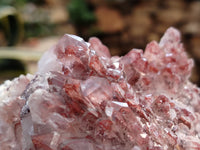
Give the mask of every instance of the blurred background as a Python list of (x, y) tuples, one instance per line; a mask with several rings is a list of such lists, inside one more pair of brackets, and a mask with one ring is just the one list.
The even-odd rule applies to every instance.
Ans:
[(123, 55), (133, 48), (140, 48), (145, 49), (146, 44), (153, 40), (159, 41), (160, 38), (168, 27), (173, 26), (179, 29), (182, 33), (182, 40), (189, 56), (195, 59), (195, 66), (190, 80), (200, 86), (200, 0), (116, 0), (34, 0), (0, 0), (0, 83), (7, 79), (11, 79), (21, 74), (34, 73), (37, 68), (37, 62), (44, 51), (53, 46), (65, 33), (74, 34), (82, 37), (87, 41), (89, 37), (94, 36), (99, 37), (105, 45), (109, 47), (112, 55)]

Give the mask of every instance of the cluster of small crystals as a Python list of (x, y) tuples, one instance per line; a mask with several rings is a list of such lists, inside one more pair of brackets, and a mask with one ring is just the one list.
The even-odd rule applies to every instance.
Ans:
[(5, 83), (1, 85), (0, 86), (0, 150), (21, 150), (21, 144), (22, 134), (21, 130), (20, 115), (21, 109), (25, 103), (25, 101), (20, 99), (19, 97), (23, 92), (26, 88), (26, 87), (33, 77), (33, 76), (29, 74), (26, 76), (22, 75), (12, 81), (5, 81)]
[[(188, 58), (180, 41), (180, 32), (173, 28), (169, 28), (164, 35), (159, 43), (154, 41), (148, 44), (144, 52), (138, 49), (133, 49), (126, 55), (121, 57), (115, 56), (111, 57), (108, 48), (101, 43), (98, 38), (91, 38), (87, 43), (77, 36), (71, 35), (64, 35), (57, 45), (45, 53), (39, 62), (39, 70), (30, 82), (21, 81), (24, 86), (18, 94), (8, 102), (2, 102), (0, 108), (5, 107), (11, 121), (7, 123), (0, 109), (0, 140), (1, 146), (10, 147), (18, 143), (19, 149), (28, 150), (92, 150), (194, 150), (198, 150), (200, 146), (200, 90), (188, 80), (194, 62)], [(12, 131), (4, 130), (6, 122)], [(17, 112), (6, 109), (14, 109), (15, 106)], [(12, 107), (4, 106), (2, 104), (6, 105), (10, 104)], [(6, 88), (5, 91), (13, 92)], [(4, 141), (5, 135), (8, 140)]]

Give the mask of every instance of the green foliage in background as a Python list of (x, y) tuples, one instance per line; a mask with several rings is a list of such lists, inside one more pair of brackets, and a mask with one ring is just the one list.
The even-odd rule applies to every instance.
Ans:
[(44, 4), (45, 2), (45, 0), (0, 0), (0, 6), (7, 6), (20, 7), (24, 5), (29, 2), (37, 4)]
[[(4, 5), (6, 6), (0, 6), (0, 33), (3, 34), (6, 40), (1, 43), (0, 41), (0, 46), (13, 46), (17, 44), (21, 39), (22, 41), (23, 33), (23, 23), (17, 11), (14, 7)], [(6, 59), (0, 59), (0, 77), (2, 78), (6, 77), (7, 78), (12, 78), (18, 76), (23, 73), (24, 75), (25, 71), (25, 67), (23, 63), (19, 60), (13, 59), (8, 59), (4, 58)], [(10, 1), (5, 1), (8, 2), (12, 2)], [(1, 3), (3, 2), (2, 0)], [(1, 55), (1, 51), (0, 53)]]
[(0, 0), (0, 6), (10, 6), (19, 7), (24, 5), (27, 1), (28, 0)]
[(13, 59), (0, 59), (0, 77), (5, 77), (11, 79), (20, 75), (20, 74), (24, 74), (27, 72), (25, 71), (26, 69), (24, 65), (21, 61)]
[(94, 14), (89, 8), (87, 4), (84, 0), (71, 0), (71, 1), (67, 7), (69, 13), (70, 19), (74, 24), (80, 26), (84, 25), (88, 25), (95, 22), (96, 19)]
[(46, 23), (46, 24), (38, 22), (32, 23), (28, 23), (28, 22), (24, 24), (24, 28), (26, 32), (24, 36), (26, 37), (24, 38), (35, 37), (40, 37), (49, 36), (53, 34), (54, 34), (54, 30), (55, 26), (54, 24), (50, 24)]
[(0, 32), (4, 32), (3, 33), (7, 41), (6, 45), (11, 46), (15, 45), (22, 39), (24, 31), (23, 30), (23, 22), (20, 16), (15, 8), (10, 6), (3, 6), (5, 7), (0, 7)]

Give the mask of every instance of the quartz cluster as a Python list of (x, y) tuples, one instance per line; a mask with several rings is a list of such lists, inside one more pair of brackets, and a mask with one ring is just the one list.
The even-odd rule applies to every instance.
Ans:
[(159, 43), (153, 41), (146, 46), (145, 51), (138, 49), (132, 49), (129, 53), (122, 57), (110, 55), (109, 50), (98, 38), (90, 38), (89, 42), (85, 42), (82, 38), (72, 35), (65, 34), (58, 44), (45, 53), (38, 64), (38, 72), (34, 75), (21, 76), (11, 81), (7, 81), (0, 86), (0, 149), (5, 150), (116, 150), (200, 150), (200, 89), (190, 82), (189, 78), (193, 64), (193, 60), (188, 58), (180, 41), (180, 35), (179, 31), (173, 28), (169, 28), (161, 39)]

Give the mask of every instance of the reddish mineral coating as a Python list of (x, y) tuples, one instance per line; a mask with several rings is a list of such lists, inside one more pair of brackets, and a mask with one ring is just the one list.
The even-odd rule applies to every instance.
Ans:
[[(180, 32), (173, 28), (169, 28), (164, 35), (159, 43), (154, 41), (148, 44), (144, 52), (138, 49), (133, 49), (126, 55), (122, 57), (115, 56), (111, 57), (108, 48), (102, 44), (100, 40), (96, 38), (91, 38), (88, 43), (79, 37), (72, 35), (64, 35), (57, 45), (45, 53), (39, 62), (39, 69), (35, 76), (27, 77), (20, 77), (9, 84), (4, 84), (0, 86), (0, 93), (5, 92), (8, 94), (0, 94), (0, 144), (2, 149), (25, 150), (124, 150), (200, 150), (200, 90), (188, 80), (193, 64), (193, 60), (188, 58), (180, 41)], [(12, 88), (17, 89), (14, 92)]]

